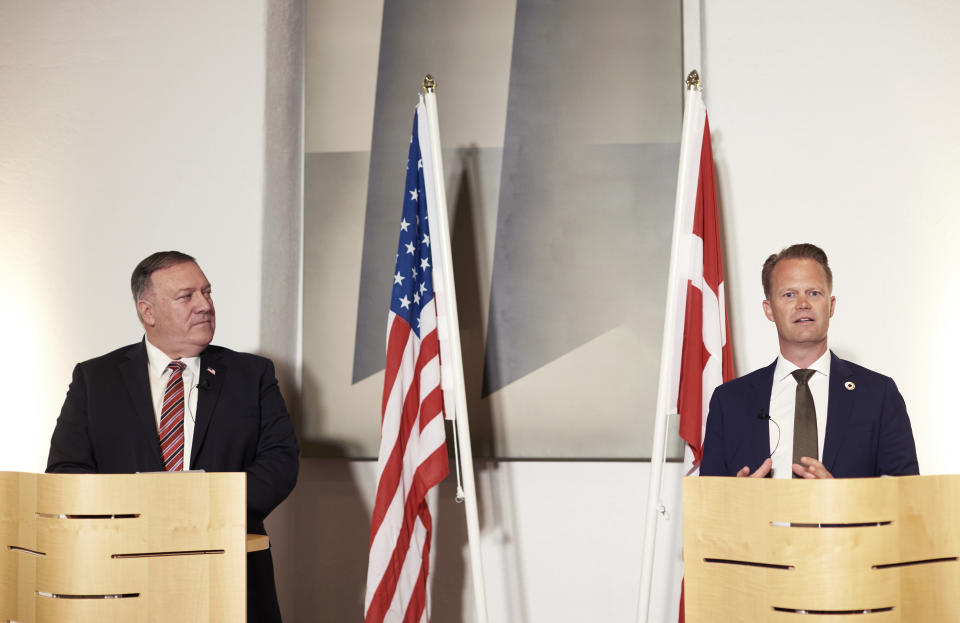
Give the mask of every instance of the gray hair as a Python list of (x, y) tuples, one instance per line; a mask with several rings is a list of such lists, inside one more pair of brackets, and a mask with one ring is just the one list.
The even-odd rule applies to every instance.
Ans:
[(156, 271), (187, 262), (196, 262), (195, 258), (187, 254), (177, 251), (160, 251), (152, 254), (140, 262), (135, 268), (131, 277), (131, 290), (135, 303), (139, 301), (150, 287), (152, 274)]

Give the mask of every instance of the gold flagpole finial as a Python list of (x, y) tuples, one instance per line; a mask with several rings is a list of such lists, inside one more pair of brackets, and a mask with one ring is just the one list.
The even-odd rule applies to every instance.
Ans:
[(699, 74), (696, 70), (692, 70), (688, 75), (685, 82), (686, 82), (687, 90), (693, 90), (700, 91), (702, 87)]
[(436, 87), (436, 81), (431, 74), (427, 74), (423, 80), (423, 87), (426, 92), (434, 92)]

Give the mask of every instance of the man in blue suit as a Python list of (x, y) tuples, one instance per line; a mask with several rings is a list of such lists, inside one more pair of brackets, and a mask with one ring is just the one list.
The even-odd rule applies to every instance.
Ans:
[(903, 399), (892, 379), (842, 359), (828, 350), (827, 335), (836, 300), (832, 295), (832, 275), (825, 252), (811, 244), (796, 244), (768, 258), (763, 266), (764, 313), (776, 325), (781, 355), (768, 366), (717, 387), (710, 402), (700, 474), (704, 476), (803, 478), (861, 477), (919, 474), (912, 430)]
[[(209, 283), (192, 256), (173, 251), (153, 253), (136, 267), (131, 278), (132, 295), (145, 333), (144, 340), (77, 365), (51, 440), (47, 472), (120, 473), (191, 470), (247, 472), (247, 531), (265, 535), (264, 519), (293, 489), (298, 475), (299, 449), (292, 423), (279, 390), (272, 362), (265, 358), (212, 345), (216, 317)], [(270, 549), (247, 554), (247, 622), (274, 623), (281, 621)]]

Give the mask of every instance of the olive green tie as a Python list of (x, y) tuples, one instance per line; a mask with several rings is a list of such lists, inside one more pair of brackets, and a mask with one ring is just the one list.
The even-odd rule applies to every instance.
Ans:
[[(797, 369), (791, 373), (797, 381), (795, 404), (793, 454), (793, 463), (801, 465), (800, 458), (804, 456), (816, 459), (819, 457), (816, 412), (813, 397), (809, 387), (808, 381), (815, 371), (811, 369)], [(793, 477), (799, 477), (795, 473)]]

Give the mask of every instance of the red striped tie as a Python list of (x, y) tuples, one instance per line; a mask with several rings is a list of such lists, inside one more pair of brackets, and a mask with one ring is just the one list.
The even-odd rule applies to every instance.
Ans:
[(182, 361), (174, 360), (168, 364), (171, 374), (164, 395), (161, 411), (159, 438), (165, 471), (178, 471), (183, 469), (184, 429), (184, 386), (182, 374), (186, 366)]

